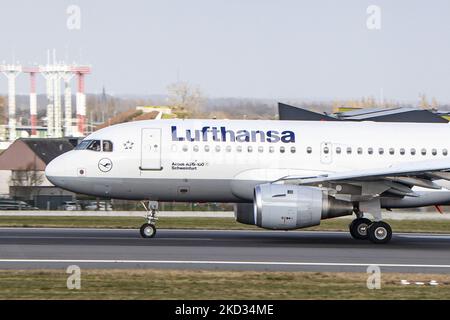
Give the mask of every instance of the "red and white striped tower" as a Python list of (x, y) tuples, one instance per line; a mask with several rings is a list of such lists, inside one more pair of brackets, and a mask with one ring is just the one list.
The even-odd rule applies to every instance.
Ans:
[(0, 71), (7, 77), (8, 81), (8, 120), (9, 140), (13, 142), (16, 138), (16, 78), (22, 71), (22, 66), (18, 65), (4, 65), (0, 67)]
[(90, 73), (90, 67), (86, 66), (77, 66), (72, 68), (72, 70), (77, 76), (78, 84), (77, 88), (76, 101), (77, 122), (78, 136), (84, 136), (86, 128), (86, 106), (85, 83), (85, 75)]
[(36, 83), (36, 73), (40, 72), (39, 71), (39, 68), (35, 67), (24, 67), (24, 71), (25, 73), (29, 73), (30, 77), (30, 92), (29, 96), (30, 112), (31, 134), (32, 137), (35, 137), (37, 134), (37, 129), (36, 131), (37, 123), (37, 106)]

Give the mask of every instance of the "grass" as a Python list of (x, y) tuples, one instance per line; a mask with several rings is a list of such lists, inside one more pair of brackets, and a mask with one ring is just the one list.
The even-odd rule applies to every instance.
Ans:
[[(138, 228), (144, 222), (144, 218), (132, 217), (71, 217), (67, 216), (59, 217), (31, 217), (9, 216), (0, 216), (0, 227), (64, 227), (73, 228), (77, 227), (84, 228)], [(230, 230), (262, 230), (254, 226), (251, 226), (238, 223), (232, 218), (223, 218), (175, 217), (164, 217), (159, 220), (157, 224), (158, 228), (181, 229), (214, 229), (221, 230), (225, 229)], [(392, 225), (393, 232), (419, 232), (442, 233), (450, 233), (450, 220), (444, 220), (440, 221), (434, 220), (385, 220)], [(332, 219), (322, 221), (321, 225), (305, 229), (310, 230), (347, 231), (350, 219)]]
[[(450, 299), (450, 278), (446, 275), (402, 274), (394, 273), (382, 273), (381, 290), (370, 290), (366, 288), (367, 273), (269, 272), (236, 271), (146, 270), (81, 270), (81, 290), (67, 290), (66, 283), (68, 275), (62, 270), (34, 270), (30, 271), (0, 270), (0, 299), (153, 299), (302, 299)], [(428, 282), (433, 279), (439, 282), (438, 286), (400, 285), (400, 279)]]

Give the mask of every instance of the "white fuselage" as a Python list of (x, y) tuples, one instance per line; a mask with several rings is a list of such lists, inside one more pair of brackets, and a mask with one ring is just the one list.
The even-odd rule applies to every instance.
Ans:
[[(255, 185), (288, 176), (315, 176), (322, 173), (388, 167), (395, 164), (431, 159), (450, 159), (450, 124), (386, 123), (362, 122), (271, 121), (261, 120), (148, 120), (115, 125), (98, 131), (85, 138), (85, 146), (92, 141), (107, 142), (97, 151), (89, 149), (74, 150), (62, 155), (50, 163), (46, 171), (47, 176), (55, 184), (71, 191), (99, 196), (126, 199), (146, 199), (168, 201), (191, 201), (248, 202), (252, 200)], [(413, 204), (396, 200), (389, 207), (415, 206), (450, 203), (450, 195), (447, 189), (438, 191), (442, 196), (427, 201), (428, 189), (422, 195), (422, 201), (414, 200)], [(438, 180), (440, 184), (446, 187), (445, 181)]]

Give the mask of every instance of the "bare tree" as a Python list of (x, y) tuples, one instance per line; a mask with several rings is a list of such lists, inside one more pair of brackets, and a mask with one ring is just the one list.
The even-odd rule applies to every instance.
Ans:
[(33, 192), (33, 187), (41, 185), (44, 181), (44, 176), (43, 172), (39, 171), (30, 163), (25, 169), (21, 170), (13, 170), (10, 179), (10, 185), (16, 187), (29, 187), (27, 188), (22, 188), (24, 194), (28, 199)]
[(198, 87), (192, 87), (189, 83), (185, 82), (177, 82), (168, 86), (168, 104), (175, 109), (175, 111), (180, 117), (193, 116), (198, 116), (200, 113), (200, 108), (204, 105), (205, 99), (202, 93)]

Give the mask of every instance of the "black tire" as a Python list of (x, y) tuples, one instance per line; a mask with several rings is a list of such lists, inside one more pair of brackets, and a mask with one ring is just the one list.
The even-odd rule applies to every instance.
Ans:
[(367, 240), (368, 238), (367, 228), (371, 225), (372, 221), (366, 218), (358, 218), (354, 220), (353, 220), (349, 226), (350, 233), (353, 238), (359, 240)]
[(156, 229), (154, 225), (152, 224), (146, 223), (142, 225), (140, 229), (140, 233), (142, 238), (153, 238), (156, 234)]
[(383, 244), (387, 243), (391, 240), (392, 236), (392, 230), (389, 224), (386, 223), (382, 221), (378, 221), (380, 222), (373, 222), (369, 227), (367, 231), (369, 239), (372, 243), (379, 244)]

